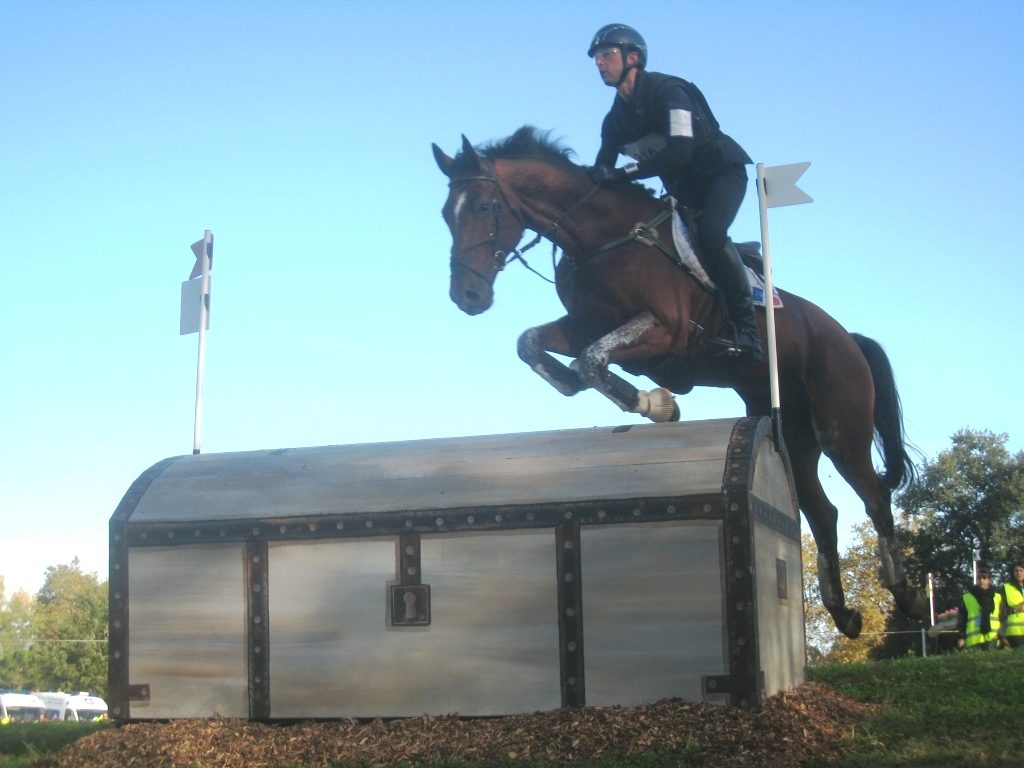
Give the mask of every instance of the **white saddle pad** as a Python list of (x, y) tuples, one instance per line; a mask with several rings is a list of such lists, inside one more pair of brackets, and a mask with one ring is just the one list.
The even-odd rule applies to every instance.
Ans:
[[(715, 284), (702, 266), (694, 250), (689, 230), (672, 202), (672, 228), (674, 242), (683, 266), (697, 279), (710, 289), (716, 289)], [(765, 306), (765, 286), (762, 277), (754, 270), (748, 266), (744, 265), (750, 285), (753, 303), (757, 306)], [(773, 305), (775, 309), (782, 308), (783, 304), (777, 289), (773, 285)]]

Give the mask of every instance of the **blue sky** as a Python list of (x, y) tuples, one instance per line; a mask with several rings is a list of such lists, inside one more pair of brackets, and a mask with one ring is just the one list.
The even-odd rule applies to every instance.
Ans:
[[(178, 336), (179, 288), (194, 263), (188, 246), (210, 228), (216, 235), (211, 331), (207, 336), (204, 453), (639, 423), (592, 392), (565, 399), (529, 371), (514, 354), (518, 333), (562, 314), (552, 288), (518, 267), (501, 274), (494, 309), (478, 318), (463, 316), (447, 298), (449, 234), (439, 214), (448, 189), (429, 152), (431, 141), (453, 154), (464, 132), (475, 144), (506, 136), (525, 122), (551, 130), (589, 164), (597, 152), (600, 121), (613, 98), (585, 54), (590, 36), (602, 24), (617, 20), (639, 27), (650, 45), (649, 69), (682, 75), (700, 84), (722, 124), (759, 163), (813, 162), (800, 184), (816, 202), (770, 213), (775, 282), (818, 303), (847, 327), (881, 341), (894, 363), (910, 437), (930, 457), (961, 427), (1007, 432), (1011, 450), (1024, 446), (1019, 296), (1024, 282), (1018, 226), (1024, 212), (1024, 48), (1024, 5), (1012, 0), (964, 6), (953, 2), (741, 2), (549, 3), (390, 2), (355, 8), (328, 2), (8, 2), (0, 32), (0, 249), (4, 263), (4, 373), (0, 378), (0, 570), (9, 588), (39, 589), (45, 567), (79, 557), (84, 568), (106, 578), (107, 522), (137, 475), (162, 458), (192, 452), (197, 336)], [(741, 415), (740, 401), (731, 392), (700, 390), (680, 400), (685, 419)], [(859, 502), (824, 464), (821, 471), (846, 531), (864, 518)], [(731, 231), (737, 240), (759, 238), (753, 186)], [(546, 249), (533, 264), (550, 272)]]

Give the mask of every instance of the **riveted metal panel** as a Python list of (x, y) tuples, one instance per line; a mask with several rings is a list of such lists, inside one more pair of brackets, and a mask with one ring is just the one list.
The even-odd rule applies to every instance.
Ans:
[(728, 670), (727, 636), (724, 627), (723, 543), (721, 522), (588, 526), (581, 531), (584, 623), (586, 635), (586, 700), (588, 705), (639, 704), (669, 697), (702, 699), (702, 676), (725, 674)]
[(128, 669), (129, 685), (148, 685), (149, 700), (129, 704), (132, 719), (192, 717), (250, 717), (247, 649), (244, 545), (233, 544), (133, 549), (129, 554), (129, 578), (131, 641)]
[(272, 718), (406, 716), (427, 712), (489, 715), (560, 707), (555, 536), (553, 529), (503, 533), (439, 535), (421, 538), (422, 582), (431, 588), (431, 619), (428, 627), (394, 627), (388, 623), (387, 586), (396, 582), (397, 538), (386, 538), (270, 545), (271, 676)]
[[(177, 459), (171, 458), (158, 463), (147, 470), (133, 483), (119, 504), (109, 522), (108, 635), (108, 704), (110, 715), (118, 719), (127, 719), (129, 715), (131, 701), (148, 700), (148, 686), (132, 686), (129, 681), (129, 560), (128, 519), (154, 479)], [(139, 694), (144, 688), (145, 696)]]
[(805, 635), (800, 542), (761, 523), (755, 522), (754, 566), (755, 570), (758, 650), (758, 666), (764, 673), (762, 698), (800, 684), (804, 680), (805, 664)]

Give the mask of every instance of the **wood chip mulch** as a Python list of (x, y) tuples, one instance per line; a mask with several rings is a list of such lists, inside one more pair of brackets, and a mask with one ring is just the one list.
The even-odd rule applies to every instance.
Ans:
[(840, 754), (842, 738), (850, 736), (871, 707), (840, 696), (824, 684), (807, 683), (769, 698), (759, 710), (748, 710), (675, 700), (635, 707), (592, 707), (487, 719), (460, 719), (454, 716), (409, 718), (389, 721), (305, 722), (285, 725), (218, 719), (125, 724), (84, 737), (65, 748), (55, 760), (36, 763), (64, 768), (256, 768), (345, 766), (390, 767), (405, 761), (412, 764), (444, 760), (466, 760), (482, 765), (524, 762), (545, 762), (555, 766), (583, 763), (605, 757), (655, 752), (684, 752), (700, 766), (794, 768), (810, 757), (823, 762)]

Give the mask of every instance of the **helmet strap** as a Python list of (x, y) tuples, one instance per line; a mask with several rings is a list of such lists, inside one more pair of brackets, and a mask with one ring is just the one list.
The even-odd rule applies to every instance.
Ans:
[(627, 64), (628, 56), (630, 52), (623, 48), (621, 51), (623, 66), (622, 72), (616, 84), (616, 87), (620, 86), (626, 79), (630, 70), (637, 68), (638, 64)]

